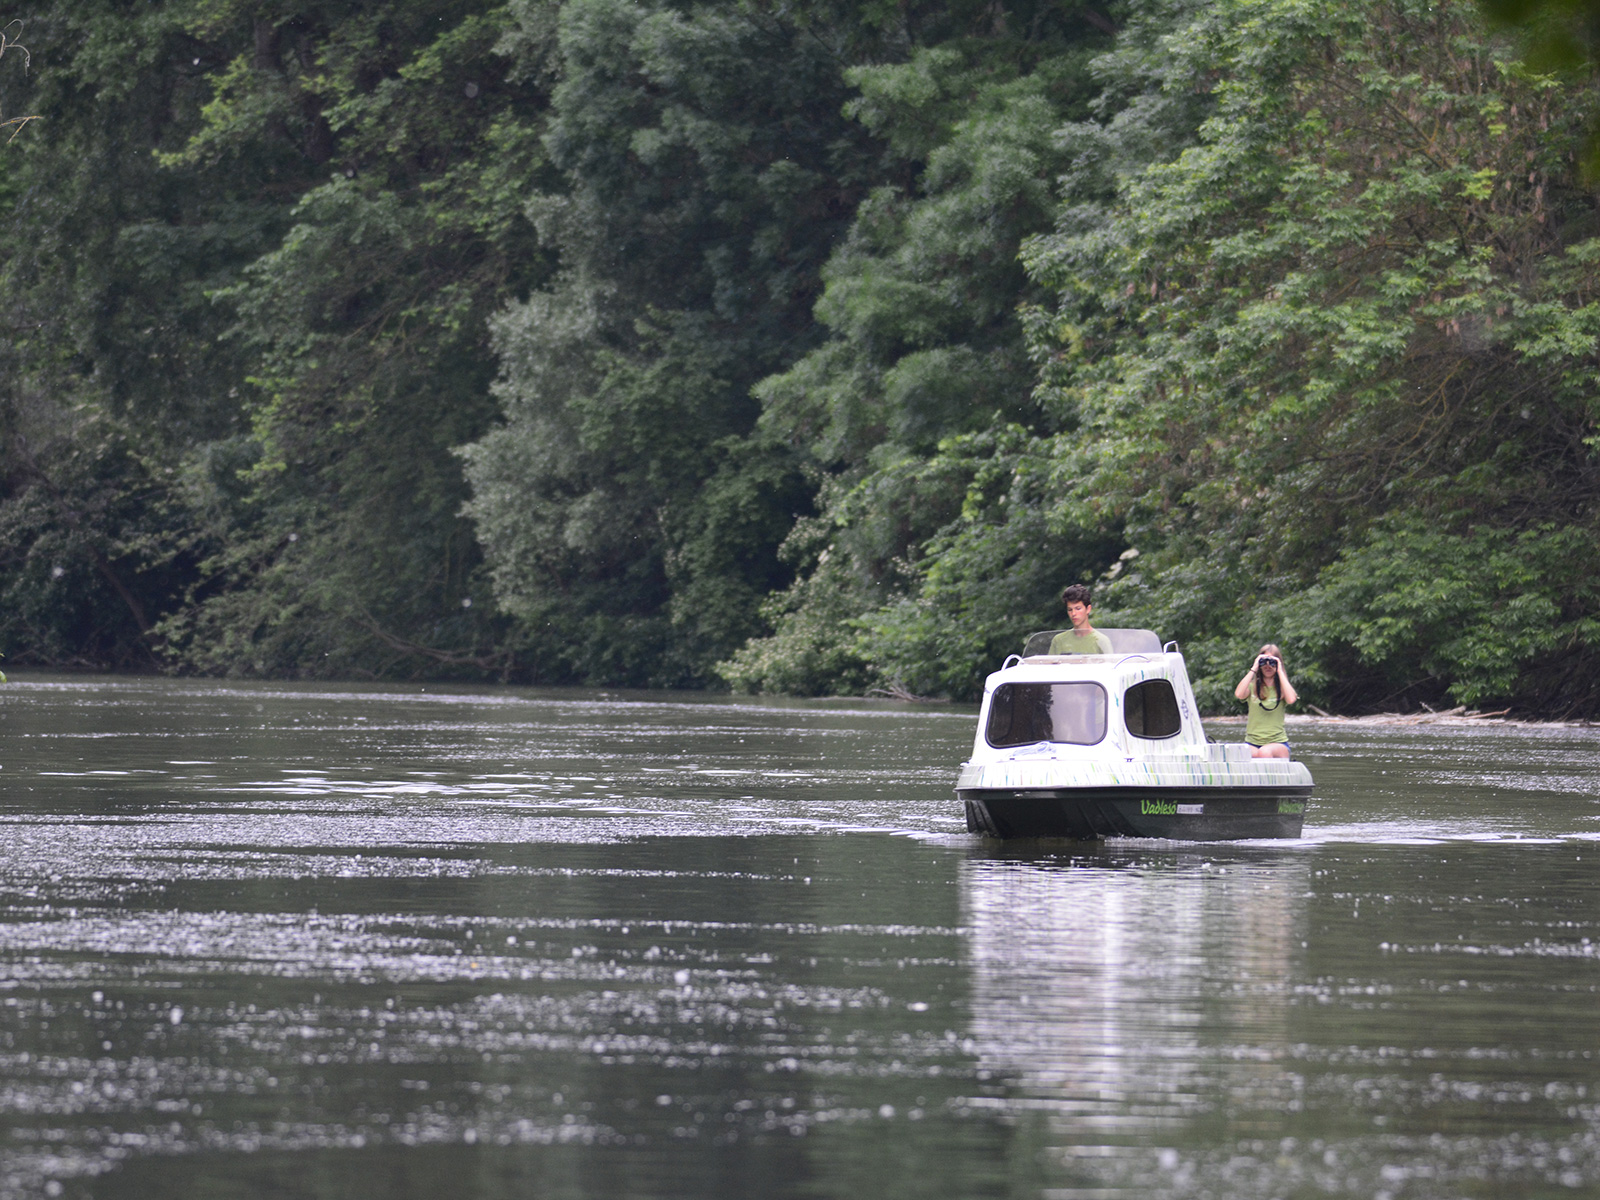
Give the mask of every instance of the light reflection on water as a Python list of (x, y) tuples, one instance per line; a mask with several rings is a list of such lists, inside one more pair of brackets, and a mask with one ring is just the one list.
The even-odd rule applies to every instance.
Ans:
[(1600, 1195), (1600, 977), (1595, 879), (1600, 733), (1576, 728), (1301, 726), (1294, 734), (1319, 783), (1303, 841), (1224, 846), (984, 844), (966, 835), (950, 783), (971, 742), (971, 711), (553, 692), (285, 687), (158, 681), (31, 680), (0, 689), (0, 963), (0, 1194), (86, 1196), (861, 1196), (1313, 1196)]

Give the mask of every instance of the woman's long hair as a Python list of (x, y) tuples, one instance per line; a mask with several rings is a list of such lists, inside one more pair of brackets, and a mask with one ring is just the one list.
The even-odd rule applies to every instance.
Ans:
[[(1282, 652), (1276, 644), (1269, 643), (1263, 645), (1258, 653), (1272, 656), (1278, 659), (1278, 664), (1274, 672), (1273, 685), (1278, 694), (1278, 704), (1282, 702), (1283, 691), (1282, 682)], [(1256, 694), (1258, 701), (1265, 703), (1266, 698), (1266, 683), (1263, 672), (1258, 670), (1256, 674), (1255, 683)]]

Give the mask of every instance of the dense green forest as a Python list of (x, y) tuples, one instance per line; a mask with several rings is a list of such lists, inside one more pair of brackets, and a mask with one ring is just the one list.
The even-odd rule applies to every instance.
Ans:
[(1061, 625), (1060, 588), (1093, 582), (1098, 624), (1142, 624), (1183, 642), (1204, 703), (1221, 705), (1257, 643), (1278, 640), (1305, 697), (1340, 710), (1465, 702), (1556, 716), (1600, 711), (1600, 213), (1593, 169), (1600, 95), (1585, 57), (1486, 23), (1472, 4), (1389, 0), (893, 0), (24, 0), (0, 64), (0, 118), (32, 117), (0, 151), (0, 320), (0, 648), (10, 665), (300, 678), (462, 679), (968, 697), (1027, 630)]

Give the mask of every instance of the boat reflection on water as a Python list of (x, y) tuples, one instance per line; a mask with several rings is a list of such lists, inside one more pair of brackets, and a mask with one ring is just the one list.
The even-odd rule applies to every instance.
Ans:
[(1271, 1137), (1300, 1105), (1302, 1082), (1281, 1051), (1290, 1043), (1292, 980), (1302, 977), (1309, 869), (1303, 857), (1232, 847), (1226, 855), (1114, 845), (1034, 858), (1019, 848), (984, 847), (962, 864), (963, 915), (971, 931), (972, 1033), (987, 1094), (973, 1099), (975, 1107), (1004, 1109), (1016, 1123), (1019, 1137), (1038, 1140), (1033, 1157), (1100, 1187), (1172, 1187), (1223, 1139)]

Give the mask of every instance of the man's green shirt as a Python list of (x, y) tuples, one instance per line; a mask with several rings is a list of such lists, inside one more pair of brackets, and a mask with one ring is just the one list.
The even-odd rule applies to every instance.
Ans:
[(1110, 654), (1114, 653), (1109, 638), (1092, 628), (1086, 635), (1070, 629), (1057, 634), (1052, 640), (1049, 650), (1050, 655), (1089, 654)]

